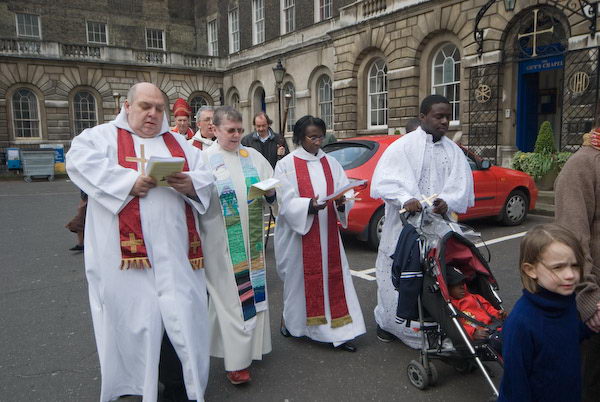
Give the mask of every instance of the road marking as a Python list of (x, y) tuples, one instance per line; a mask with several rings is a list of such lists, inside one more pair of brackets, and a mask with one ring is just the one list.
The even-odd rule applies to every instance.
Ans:
[(371, 276), (370, 274), (373, 273), (374, 275), (375, 271), (375, 268), (369, 268), (371, 269), (361, 270), (362, 271), (350, 270), (350, 271), (352, 275), (368, 281), (374, 281), (376, 280), (375, 276)]
[(501, 237), (487, 241), (475, 244), (476, 248), (484, 247), (485, 245), (489, 246), (498, 243), (522, 237), (526, 235), (527, 231), (523, 231), (518, 233)]
[[(484, 247), (486, 245), (488, 246), (510, 240), (520, 238), (526, 235), (527, 231), (517, 233), (489, 240), (485, 242), (476, 243), (475, 246), (478, 248)], [(356, 277), (370, 281), (376, 281), (375, 273), (376, 269), (374, 268), (370, 268), (363, 270), (350, 270), (351, 274)]]

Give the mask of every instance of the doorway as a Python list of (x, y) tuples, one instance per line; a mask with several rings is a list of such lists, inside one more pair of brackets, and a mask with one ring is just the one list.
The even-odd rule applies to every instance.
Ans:
[(556, 145), (559, 141), (561, 118), (561, 101), (563, 82), (564, 54), (542, 58), (525, 60), (520, 62), (518, 72), (516, 143), (518, 150), (525, 152), (533, 152), (539, 128), (544, 121), (550, 121), (554, 133)]

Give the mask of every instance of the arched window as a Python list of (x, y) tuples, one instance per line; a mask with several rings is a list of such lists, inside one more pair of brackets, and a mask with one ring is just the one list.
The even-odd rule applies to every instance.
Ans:
[(452, 110), (452, 121), (457, 123), (460, 119), (460, 54), (457, 47), (452, 44), (445, 44), (439, 50), (433, 58), (432, 69), (432, 93), (445, 96), (450, 102)]
[(30, 90), (26, 88), (20, 88), (13, 94), (12, 99), (14, 134), (15, 138), (37, 138), (41, 137), (39, 116), (38, 101), (36, 95)]
[(197, 111), (203, 106), (208, 106), (210, 105), (206, 98), (202, 96), (196, 96), (191, 99), (189, 103), (192, 110), (191, 119), (191, 125), (193, 130), (194, 130), (198, 129), (196, 127), (195, 118)]
[(232, 107), (239, 111), (240, 101), (239, 95), (237, 93), (233, 93), (231, 97), (231, 102), (230, 102)]
[(93, 127), (98, 124), (97, 116), (96, 101), (93, 95), (87, 91), (81, 91), (76, 93), (73, 99), (73, 110), (75, 135), (81, 133), (84, 129)]
[(377, 59), (372, 65), (369, 70), (367, 87), (368, 91), (368, 128), (382, 128), (387, 127), (387, 117), (388, 113), (387, 102), (387, 67), (385, 61), (382, 59)]
[(324, 120), (328, 129), (333, 129), (333, 96), (332, 83), (331, 78), (327, 75), (322, 75), (317, 82), (317, 95), (318, 109), (319, 117)]
[(286, 125), (286, 132), (293, 132), (293, 127), (296, 121), (295, 112), (295, 105), (296, 101), (295, 96), (295, 90), (294, 86), (290, 81), (284, 85), (283, 90), (284, 98), (286, 95), (290, 95), (289, 102), (286, 98), (285, 103), (286, 101), (288, 105), (288, 111)]

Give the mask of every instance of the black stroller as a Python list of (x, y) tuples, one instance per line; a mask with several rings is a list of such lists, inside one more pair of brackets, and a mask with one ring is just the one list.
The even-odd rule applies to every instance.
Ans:
[[(414, 307), (418, 313), (419, 326), (421, 337), (421, 361), (413, 360), (408, 364), (407, 373), (411, 384), (422, 390), (437, 383), (438, 375), (437, 370), (431, 360), (436, 359), (451, 365), (459, 372), (468, 372), (479, 368), (497, 398), (498, 391), (482, 361), (494, 361), (503, 364), (501, 355), (486, 341), (475, 341), (470, 339), (459, 320), (464, 314), (456, 310), (451, 301), (446, 280), (446, 266), (451, 265), (459, 269), (465, 277), (468, 290), (483, 297), (498, 310), (502, 309), (501, 300), (497, 293), (498, 286), (487, 262), (476, 247), (467, 237), (479, 236), (466, 226), (450, 221), (430, 212), (426, 207), (423, 212), (409, 219), (405, 213), (401, 215), (403, 225), (413, 225), (418, 236), (420, 269), (422, 274), (422, 284)], [(393, 267), (392, 278), (394, 284), (398, 283), (400, 273)], [(418, 276), (418, 274), (404, 272), (404, 276)]]

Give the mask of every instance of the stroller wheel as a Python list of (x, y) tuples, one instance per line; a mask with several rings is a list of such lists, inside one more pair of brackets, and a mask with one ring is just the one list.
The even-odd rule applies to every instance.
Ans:
[(438, 376), (438, 372), (436, 366), (431, 362), (429, 362), (429, 385), (431, 386), (435, 386), (437, 383), (439, 377)]
[(421, 363), (417, 361), (413, 360), (407, 365), (407, 373), (409, 380), (413, 386), (421, 390), (426, 389), (429, 384), (429, 377), (425, 369)]
[(455, 370), (461, 374), (468, 374), (474, 371), (477, 367), (475, 363), (470, 359), (462, 359), (456, 361), (452, 364)]

